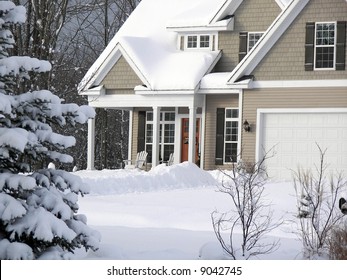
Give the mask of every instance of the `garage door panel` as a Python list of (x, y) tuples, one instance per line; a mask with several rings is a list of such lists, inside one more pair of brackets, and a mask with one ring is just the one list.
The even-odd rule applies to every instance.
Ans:
[(274, 150), (275, 155), (267, 161), (268, 172), (271, 177), (281, 179), (292, 179), (292, 170), (296, 171), (299, 165), (305, 169), (315, 169), (315, 165), (318, 165), (320, 160), (319, 151), (317, 144), (324, 150), (327, 149), (326, 154), (326, 161), (329, 166), (327, 171), (344, 170), (347, 174), (347, 113), (313, 113), (263, 113), (262, 118), (260, 144), (264, 151)]

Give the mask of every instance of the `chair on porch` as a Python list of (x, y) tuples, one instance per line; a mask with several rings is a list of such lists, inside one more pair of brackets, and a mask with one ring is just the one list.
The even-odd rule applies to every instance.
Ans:
[(173, 165), (174, 161), (174, 153), (170, 153), (169, 157), (170, 158), (166, 161), (161, 160), (160, 163), (161, 164), (166, 164), (166, 166), (170, 166)]
[(169, 157), (168, 161), (164, 161), (163, 163), (166, 163), (167, 166), (169, 166), (173, 165), (174, 161), (174, 155), (172, 152), (169, 156)]
[(148, 153), (146, 151), (142, 151), (138, 153), (137, 154), (136, 159), (135, 161), (129, 160), (125, 160), (123, 161), (125, 165), (124, 168), (125, 169), (136, 169), (134, 168), (140, 169), (142, 168), (146, 161), (146, 160)]

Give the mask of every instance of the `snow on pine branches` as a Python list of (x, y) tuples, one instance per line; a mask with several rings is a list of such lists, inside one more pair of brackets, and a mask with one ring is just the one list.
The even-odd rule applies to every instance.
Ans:
[(85, 216), (78, 213), (78, 196), (87, 194), (89, 190), (82, 182), (80, 178), (62, 170), (57, 170), (50, 168), (32, 171), (30, 164), (39, 163), (46, 159), (61, 162), (72, 162), (73, 158), (64, 152), (65, 149), (75, 145), (75, 137), (62, 135), (54, 131), (54, 126), (72, 126), (78, 123), (82, 124), (95, 116), (94, 110), (87, 106), (79, 106), (75, 104), (64, 104), (58, 96), (47, 90), (42, 90), (19, 92), (21, 82), (30, 79), (30, 74), (51, 71), (51, 66), (49, 62), (29, 57), (14, 56), (10, 55), (15, 43), (11, 29), (14, 25), (25, 23), (26, 13), (24, 6), (16, 6), (12, 1), (0, 1), (0, 259), (46, 259), (69, 258), (76, 248), (81, 248), (96, 250), (100, 239), (99, 233), (90, 229), (87, 225), (87, 220)]

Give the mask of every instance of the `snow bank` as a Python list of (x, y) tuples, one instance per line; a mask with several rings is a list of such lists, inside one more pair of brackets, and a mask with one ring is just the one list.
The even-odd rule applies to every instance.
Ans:
[(83, 182), (90, 186), (90, 194), (98, 195), (115, 194), (121, 194), (137, 192), (148, 192), (178, 189), (196, 188), (200, 187), (215, 186), (219, 183), (209, 173), (197, 167), (195, 164), (184, 162), (184, 163), (171, 166), (167, 166), (164, 164), (157, 166), (148, 172), (140, 170), (113, 170), (91, 171), (77, 171), (74, 174), (82, 178)]

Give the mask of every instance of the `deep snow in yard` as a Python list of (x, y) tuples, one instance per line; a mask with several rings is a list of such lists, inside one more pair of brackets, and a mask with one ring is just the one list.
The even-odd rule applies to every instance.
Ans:
[[(74, 173), (82, 178), (84, 182), (90, 185), (91, 190), (90, 194), (79, 199), (80, 213), (86, 214), (88, 221), (88, 225), (100, 232), (102, 237), (99, 251), (86, 253), (81, 250), (74, 256), (79, 259), (170, 259), (222, 259), (226, 257), (223, 253), (214, 233), (211, 220), (211, 213), (215, 210), (226, 212), (230, 210), (232, 206), (229, 196), (218, 191), (218, 185), (225, 179), (220, 171), (204, 171), (189, 163), (184, 163), (168, 167), (161, 165), (148, 172), (136, 170), (121, 170), (79, 171)], [(266, 184), (264, 198), (274, 211), (274, 221), (281, 219), (285, 222), (271, 233), (270, 239), (280, 239), (280, 247), (274, 253), (259, 256), (260, 259), (271, 259), (292, 260), (301, 258), (301, 243), (298, 239), (296, 221), (296, 203), (295, 192), (291, 182), (275, 182)]]

